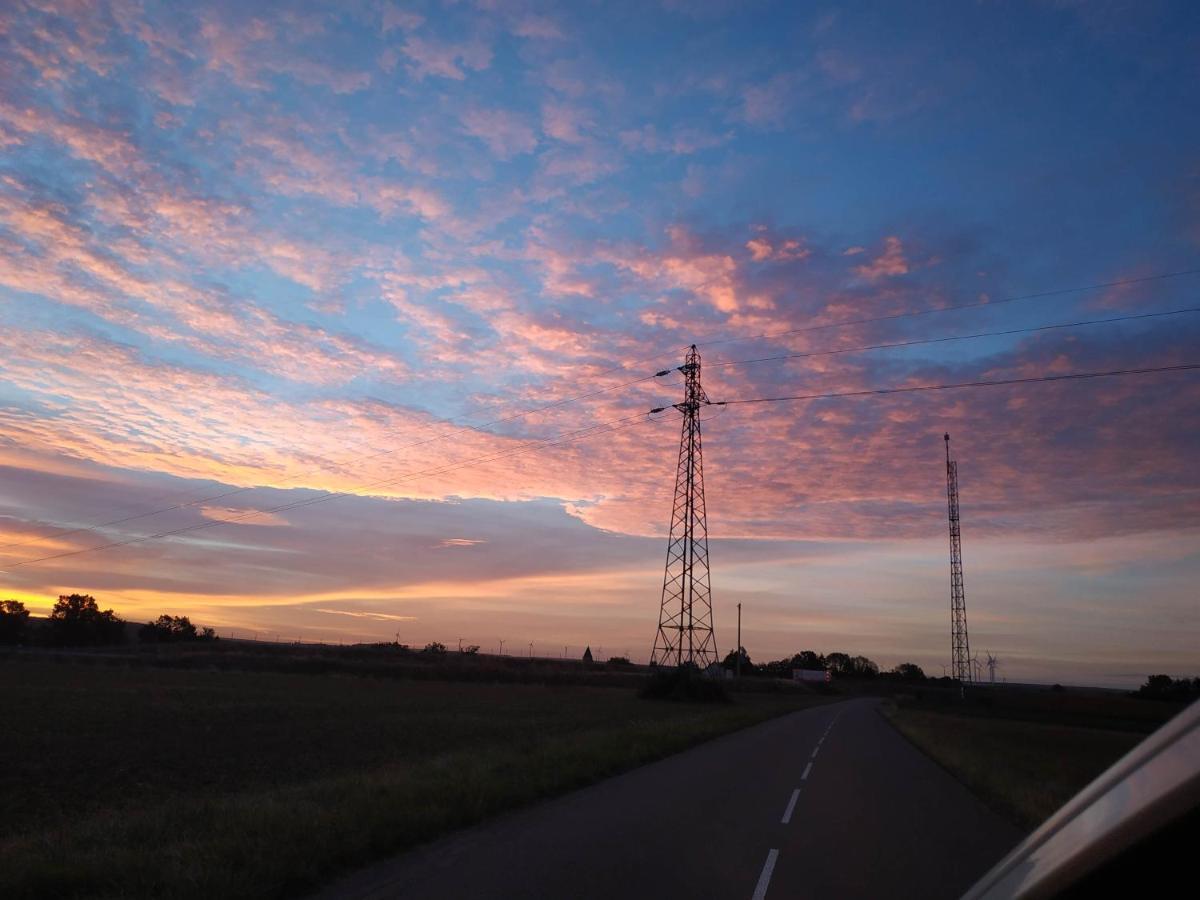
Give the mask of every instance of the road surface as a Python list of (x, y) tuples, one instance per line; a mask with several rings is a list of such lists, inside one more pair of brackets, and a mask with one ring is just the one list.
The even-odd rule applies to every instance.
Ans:
[(404, 898), (681, 898), (923, 898), (956, 898), (1019, 841), (1022, 833), (990, 811), (951, 776), (909, 744), (881, 717), (875, 700), (859, 699), (797, 712), (705, 744), (669, 758), (442, 839), (339, 881), (318, 895), (325, 900)]

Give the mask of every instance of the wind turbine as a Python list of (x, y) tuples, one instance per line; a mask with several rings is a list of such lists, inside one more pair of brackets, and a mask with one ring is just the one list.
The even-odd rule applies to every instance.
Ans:
[(989, 670), (990, 678), (990, 682), (993, 686), (995, 682), (996, 669), (999, 664), (999, 659), (988, 651), (987, 654), (987, 666)]

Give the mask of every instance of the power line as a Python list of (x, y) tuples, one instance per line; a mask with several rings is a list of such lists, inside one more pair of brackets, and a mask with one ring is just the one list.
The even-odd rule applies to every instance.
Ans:
[(964, 309), (1001, 305), (1029, 300), (1145, 283), (1192, 275), (1200, 274), (1200, 268), (1190, 269), (1094, 284), (1039, 292), (998, 299), (965, 303), (914, 311), (884, 315), (754, 335), (697, 342), (697, 346), (707, 347), (730, 343), (764, 339), (770, 339), (808, 332), (922, 316)]
[(260, 510), (250, 510), (234, 517), (208, 521), (86, 548), (82, 548), (19, 561), (2, 568), (0, 572), (9, 572), (15, 569), (40, 563), (164, 538), (226, 524), (232, 524), (255, 516), (283, 512), (348, 496), (358, 496), (359, 491), (393, 485), (417, 477), (440, 474), (542, 449), (630, 428), (654, 420), (642, 413), (588, 426), (550, 438), (527, 442), (521, 446), (490, 455), (486, 455), (394, 478), (380, 480), (360, 485), (351, 491), (328, 492)]
[(711, 363), (706, 364), (706, 368), (723, 367), (831, 355), (952, 342), (991, 337), (1008, 336), (1062, 329), (1179, 315), (1190, 313), (1200, 313), (1200, 306), (1173, 310), (1125, 315), (1093, 320), (1087, 320), (1030, 327), (929, 338), (925, 338), (844, 348), (838, 348)]
[[(713, 401), (710, 405), (721, 406), (744, 404), (828, 399), (866, 396), (871, 396), (995, 386), (1088, 379), (1169, 372), (1200, 370), (1200, 363), (1187, 363), (1176, 365), (1060, 374), (1019, 378), (897, 387), (853, 391)], [(663, 408), (657, 408), (649, 412), (654, 413)]]

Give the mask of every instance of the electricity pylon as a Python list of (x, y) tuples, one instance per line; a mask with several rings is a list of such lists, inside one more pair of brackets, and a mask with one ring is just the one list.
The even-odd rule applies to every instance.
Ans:
[(711, 592), (703, 477), (700, 409), (710, 403), (701, 385), (701, 361), (696, 346), (692, 345), (678, 370), (685, 376), (684, 400), (673, 407), (682, 413), (681, 439), (658, 629), (651, 657), (651, 664), (682, 666), (691, 663), (702, 669), (718, 660), (712, 617)]
[(968, 639), (963, 578), (957, 463), (950, 455), (950, 437), (947, 432), (944, 436), (945, 441), (951, 566), (952, 661), (953, 676), (961, 685), (974, 681)]

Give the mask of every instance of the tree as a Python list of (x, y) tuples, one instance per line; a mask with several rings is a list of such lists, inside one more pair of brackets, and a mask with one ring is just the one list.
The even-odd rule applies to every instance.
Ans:
[(737, 650), (731, 650), (724, 659), (722, 663), (722, 667), (727, 670), (736, 671), (738, 667), (738, 660), (739, 654), (741, 659), (741, 673), (744, 675), (754, 674), (755, 668), (745, 648), (742, 647)]
[(22, 602), (14, 600), (0, 601), (0, 644), (8, 644), (13, 645), (23, 643), (28, 632), (28, 626), (30, 614)]
[(216, 640), (215, 630), (209, 627), (199, 629), (185, 616), (172, 616), (164, 614), (157, 619), (142, 626), (138, 633), (139, 640), (143, 642), (163, 642), (168, 643)]
[(889, 674), (906, 681), (926, 681), (926, 676), (920, 666), (912, 663), (901, 663), (894, 668)]
[(826, 668), (835, 675), (844, 676), (851, 674), (851, 665), (852, 659), (848, 654), (840, 652), (836, 652), (825, 655)]
[(124, 620), (120, 619), (111, 609), (101, 611), (95, 599), (89, 595), (60, 595), (49, 617), (49, 639), (51, 643), (60, 646), (85, 646), (124, 643), (126, 637)]
[(879, 675), (879, 667), (875, 662), (863, 656), (854, 656), (851, 662), (851, 672), (856, 677), (871, 678)]
[(794, 668), (813, 670), (822, 670), (826, 668), (826, 661), (825, 657), (811, 650), (805, 650), (794, 656), (792, 662)]
[(1200, 694), (1200, 678), (1195, 679), (1181, 678), (1177, 680), (1165, 674), (1148, 676), (1146, 683), (1136, 692), (1135, 696), (1153, 699), (1187, 701)]
[(843, 677), (856, 678), (868, 678), (875, 677), (879, 672), (878, 665), (868, 658), (861, 656), (852, 657), (845, 653), (835, 652), (824, 656), (827, 669), (835, 675)]
[(465, 655), (477, 655), (480, 649), (480, 645), (465, 645), (460, 648), (460, 652)]
[(447, 652), (445, 645), (439, 642), (430, 642), (423, 648), (422, 653), (435, 656), (442, 656)]

